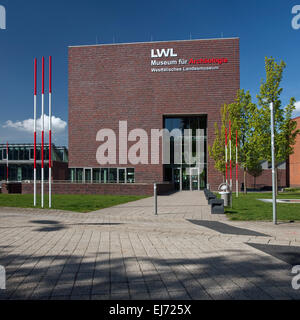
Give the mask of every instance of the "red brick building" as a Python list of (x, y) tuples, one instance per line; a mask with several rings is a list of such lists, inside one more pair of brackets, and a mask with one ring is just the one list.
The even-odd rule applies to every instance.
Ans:
[[(220, 121), (220, 109), (223, 104), (233, 102), (240, 86), (239, 38), (222, 39), (196, 40), (83, 46), (74, 46), (69, 48), (69, 164), (72, 180), (108, 184), (116, 183), (121, 184), (132, 183), (144, 185), (156, 182), (173, 182), (178, 190), (195, 190), (203, 188), (208, 184), (215, 190), (222, 181), (222, 176), (214, 167), (214, 162), (208, 155), (208, 146), (214, 142), (214, 123)], [(149, 164), (140, 164), (124, 163), (124, 155), (120, 154), (119, 137), (127, 136), (132, 129), (143, 129), (151, 138), (151, 129), (172, 129), (177, 127), (181, 130), (189, 128), (193, 130), (201, 129), (201, 158), (194, 166), (173, 164), (172, 158), (170, 164), (163, 164), (161, 152), (159, 164), (152, 164), (151, 159), (151, 142), (147, 145)], [(103, 142), (96, 141), (97, 132), (103, 128), (115, 130), (117, 137), (116, 164), (99, 164), (96, 157), (97, 151)], [(119, 121), (127, 121), (127, 131), (119, 132)], [(131, 141), (121, 153), (130, 149), (137, 142)]]
[[(294, 147), (294, 154), (290, 156), (289, 161), (289, 177), (290, 187), (300, 187), (300, 136), (298, 135), (296, 139), (296, 144)], [(300, 129), (300, 117), (298, 117), (293, 120), (297, 121), (297, 129)]]

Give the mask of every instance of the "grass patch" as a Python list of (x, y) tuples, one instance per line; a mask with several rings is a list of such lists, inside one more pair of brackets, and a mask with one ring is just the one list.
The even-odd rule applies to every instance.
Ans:
[[(65, 210), (70, 211), (81, 212), (85, 213), (126, 203), (142, 199), (148, 196), (138, 196), (128, 195), (124, 196), (116, 195), (52, 195), (52, 209)], [(34, 208), (33, 203), (33, 195), (29, 195), (25, 194), (24, 195), (6, 194), (0, 194), (0, 207), (7, 207), (30, 208)], [(44, 201), (46, 209), (48, 208), (48, 196), (45, 195)], [(37, 208), (40, 208), (41, 200), (40, 195), (37, 198)]]
[[(241, 193), (237, 199), (234, 192), (233, 197), (233, 208), (226, 208), (225, 211), (227, 215), (230, 220), (249, 221), (254, 220), (268, 221), (272, 221), (273, 217), (272, 208), (272, 203), (265, 203), (257, 199), (272, 199), (272, 193), (249, 193), (246, 195), (242, 194)], [(277, 217), (279, 221), (289, 221), (291, 220), (300, 221), (300, 204), (283, 204), (279, 203), (277, 206)], [(300, 192), (285, 192), (278, 195), (278, 199), (300, 199)]]

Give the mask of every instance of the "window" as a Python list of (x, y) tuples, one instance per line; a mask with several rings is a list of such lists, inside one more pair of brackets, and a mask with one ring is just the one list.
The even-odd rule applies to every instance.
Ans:
[(135, 173), (134, 168), (127, 168), (127, 183), (134, 183), (135, 181)]
[(27, 147), (24, 151), (24, 160), (29, 160), (29, 150)]
[(101, 183), (105, 183), (104, 184), (108, 183), (108, 169), (106, 168), (102, 168), (101, 171)]
[(91, 179), (92, 178), (91, 171), (93, 169), (88, 168), (90, 169), (85, 169), (84, 172), (85, 183), (90, 183), (92, 182)]
[(95, 168), (94, 170), (93, 168), (93, 183), (100, 183), (101, 181), (100, 174), (100, 170), (99, 168)]
[(110, 183), (118, 183), (122, 184), (129, 183), (135, 183), (135, 173), (134, 168), (84, 168), (86, 169), (80, 168), (73, 168), (69, 170), (70, 174), (70, 178), (71, 182), (99, 183), (105, 184)]
[(76, 169), (76, 181), (78, 182), (82, 182), (83, 180), (83, 169)]
[(125, 168), (121, 168), (119, 169), (118, 170), (118, 183), (125, 183), (125, 173), (126, 169)]
[(109, 183), (117, 183), (117, 169), (115, 168), (110, 168), (109, 171)]

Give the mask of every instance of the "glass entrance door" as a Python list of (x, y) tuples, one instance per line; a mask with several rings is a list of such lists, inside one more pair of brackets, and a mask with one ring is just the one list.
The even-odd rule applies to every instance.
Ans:
[(202, 189), (206, 187), (206, 178), (205, 171), (202, 169), (198, 167), (173, 167), (175, 168), (170, 168), (170, 173), (172, 173), (172, 181), (174, 184), (175, 190), (180, 191), (184, 190), (185, 191), (197, 191)]
[(199, 177), (199, 168), (190, 168), (190, 180), (191, 186), (190, 190), (192, 191), (201, 189), (200, 188)]

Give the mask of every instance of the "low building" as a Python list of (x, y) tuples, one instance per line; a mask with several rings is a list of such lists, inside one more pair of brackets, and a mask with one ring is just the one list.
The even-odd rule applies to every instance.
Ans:
[[(34, 178), (34, 144), (8, 144), (8, 182), (17, 182), (32, 181)], [(68, 180), (69, 176), (68, 169), (68, 151), (66, 147), (52, 145), (52, 180)], [(0, 181), (7, 181), (7, 144), (0, 144)], [(45, 145), (44, 154), (45, 179), (48, 180), (49, 156), (49, 145)], [(41, 145), (37, 145), (37, 180), (41, 180)]]

